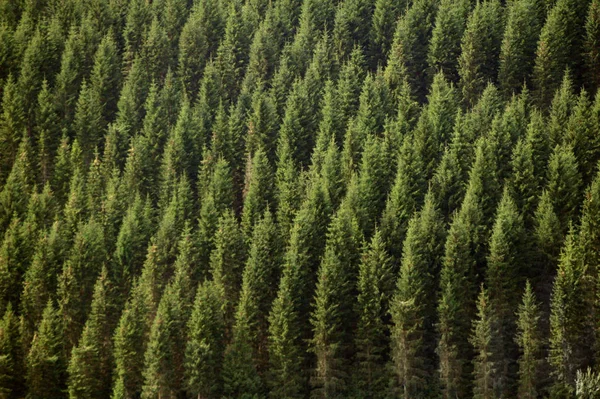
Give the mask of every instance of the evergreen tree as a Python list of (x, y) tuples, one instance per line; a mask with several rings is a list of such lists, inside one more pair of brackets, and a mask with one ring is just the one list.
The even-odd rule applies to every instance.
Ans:
[(386, 80), (395, 94), (405, 77), (408, 81), (410, 86), (414, 91), (416, 99), (422, 103), (425, 99), (427, 79), (425, 74), (427, 70), (427, 64), (428, 44), (432, 33), (433, 27), (436, 3), (429, 0), (419, 0), (414, 2), (404, 15), (399, 19), (394, 36), (394, 41), (391, 48), (385, 72)]
[(242, 217), (242, 227), (248, 240), (252, 235), (252, 230), (259, 217), (263, 214), (268, 205), (273, 203), (272, 194), (272, 174), (269, 162), (264, 151), (259, 148), (255, 153), (252, 159), (248, 161), (248, 166), (246, 170), (246, 178), (244, 202)]
[(21, 350), (18, 318), (12, 308), (10, 303), (6, 308), (3, 317), (0, 322), (0, 391), (2, 395), (8, 398), (20, 398), (25, 394), (24, 387), (24, 370), (23, 355)]
[(386, 393), (388, 376), (385, 363), (385, 355), (388, 344), (387, 329), (385, 322), (388, 305), (392, 290), (391, 284), (392, 274), (390, 258), (386, 253), (380, 232), (375, 232), (369, 246), (365, 248), (359, 267), (357, 287), (358, 294), (355, 309), (358, 319), (355, 335), (356, 361), (351, 375), (354, 391), (359, 397), (384, 398)]
[(476, 356), (474, 360), (474, 377), (473, 398), (480, 399), (490, 399), (496, 397), (494, 392), (495, 386), (494, 372), (498, 366), (494, 361), (494, 347), (493, 342), (496, 332), (493, 328), (495, 317), (490, 305), (486, 291), (482, 285), (477, 304), (477, 318), (473, 323), (473, 331), (470, 340), (476, 352)]
[(519, 347), (520, 356), (519, 359), (519, 384), (518, 393), (519, 397), (527, 399), (538, 397), (537, 393), (539, 388), (539, 374), (541, 359), (541, 338), (539, 329), (540, 319), (540, 310), (531, 286), (528, 280), (524, 292), (522, 302), (519, 306), (517, 314), (517, 333), (515, 340)]
[(223, 358), (224, 339), (225, 327), (222, 310), (220, 290), (213, 282), (207, 281), (199, 285), (190, 319), (187, 328), (189, 332), (185, 355), (185, 367), (187, 392), (193, 397), (218, 397), (222, 390), (222, 384), (221, 373)]
[(590, 82), (590, 91), (597, 90), (600, 86), (600, 70), (598, 66), (600, 59), (600, 51), (597, 49), (600, 48), (600, 3), (596, 0), (591, 0), (589, 10), (587, 15), (586, 26), (585, 53), (585, 59), (587, 67), (587, 76)]
[(428, 64), (432, 75), (440, 71), (444, 72), (444, 76), (451, 82), (457, 84), (459, 80), (458, 67), (458, 62), (461, 50), (461, 39), (464, 33), (470, 9), (470, 1), (464, 0), (443, 0), (439, 3), (431, 39), (429, 43)]
[(512, 2), (508, 8), (506, 25), (500, 53), (500, 66), (498, 78), (502, 90), (507, 98), (515, 92), (519, 92), (524, 85), (529, 86), (530, 80), (534, 65), (537, 42), (543, 21), (540, 20), (538, 0), (520, 0)]
[(315, 294), (315, 303), (311, 318), (311, 322), (313, 330), (313, 338), (311, 342), (311, 350), (316, 354), (316, 367), (311, 380), (311, 397), (322, 398), (342, 396), (347, 392), (348, 382), (348, 367), (347, 360), (351, 351), (350, 329), (344, 327), (353, 325), (356, 318), (351, 305), (355, 290), (357, 273), (360, 256), (361, 234), (357, 221), (352, 211), (344, 201), (331, 223), (328, 231), (326, 248), (318, 272)]
[(391, 340), (392, 356), (397, 388), (400, 394), (406, 397), (415, 397), (426, 396), (435, 389), (434, 376), (435, 353), (434, 340), (435, 332), (433, 328), (436, 317), (435, 303), (432, 299), (431, 293), (436, 291), (437, 281), (443, 255), (443, 244), (445, 236), (443, 221), (430, 193), (426, 199), (423, 209), (411, 219), (403, 246), (403, 254), (399, 277), (395, 293), (389, 309), (392, 317)]
[(43, 397), (56, 398), (63, 396), (66, 368), (64, 354), (62, 348), (61, 328), (59, 315), (50, 299), (45, 308), (38, 328), (33, 338), (26, 360), (26, 378), (28, 391), (27, 398), (39, 398)]
[(233, 312), (238, 302), (242, 280), (241, 276), (246, 258), (246, 245), (243, 234), (232, 211), (226, 211), (219, 220), (218, 225), (218, 229), (214, 238), (215, 247), (210, 256), (210, 266), (213, 278), (217, 287), (222, 290), (224, 318), (226, 318), (227, 326), (230, 327), (233, 320)]
[(517, 349), (514, 344), (516, 321), (514, 310), (518, 305), (517, 300), (522, 284), (520, 265), (521, 260), (527, 257), (523, 221), (506, 188), (498, 208), (489, 243), (489, 254), (487, 258), (487, 268), (485, 278), (487, 287), (488, 305), (494, 316), (492, 327), (494, 331), (493, 353), (491, 358), (494, 363), (494, 369), (491, 374), (494, 382), (493, 390), (498, 397), (514, 395), (513, 388), (516, 378), (515, 369), (516, 353)]
[(499, 1), (491, 0), (478, 2), (469, 16), (465, 32), (462, 39), (459, 63), (460, 86), (462, 90), (464, 105), (470, 107), (474, 105), (489, 82), (495, 82), (498, 70), (502, 39), (502, 33), (504, 29), (503, 16), (503, 10)]
[(578, 170), (578, 165), (572, 149), (569, 145), (562, 145), (555, 148), (550, 158), (548, 165), (547, 175), (548, 183), (547, 188), (549, 196), (552, 200), (556, 214), (559, 218), (562, 233), (566, 234), (568, 227), (570, 221), (574, 219), (578, 212), (580, 204), (581, 176)]
[(575, 106), (574, 107), (566, 127), (565, 142), (572, 147), (584, 185), (588, 185), (591, 181), (597, 161), (600, 157), (600, 142), (594, 133), (594, 122), (591, 115), (592, 105), (586, 91), (582, 90)]
[(307, 327), (300, 322), (309, 315), (309, 301), (314, 285), (313, 277), (318, 269), (318, 263), (322, 253), (326, 226), (329, 218), (329, 206), (320, 183), (314, 182), (309, 195), (296, 216), (289, 243), (284, 259), (284, 265), (277, 295), (274, 301), (269, 317), (269, 374), (270, 396), (274, 398), (282, 397), (291, 398), (303, 397), (306, 383), (304, 346), (302, 340), (308, 337)]
[(2, 91), (2, 113), (0, 119), (0, 148), (4, 154), (3, 159), (0, 163), (0, 181), (4, 183), (17, 157), (20, 138), (22, 136), (25, 113), (22, 101), (17, 83), (11, 74), (3, 84)]
[(588, 1), (556, 0), (554, 6), (550, 9), (545, 23), (542, 29), (537, 48), (533, 79), (537, 92), (537, 99), (540, 106), (547, 106), (555, 92), (559, 87), (565, 69), (569, 68), (579, 77), (582, 65), (583, 41), (585, 37), (585, 16), (588, 9)]
[(557, 276), (552, 287), (550, 322), (550, 345), (548, 361), (551, 367), (551, 374), (553, 378), (553, 384), (551, 390), (551, 397), (573, 397), (575, 385), (576, 371), (587, 367), (591, 361), (591, 354), (589, 350), (589, 327), (586, 317), (582, 317), (585, 313), (586, 306), (585, 295), (587, 282), (584, 278), (585, 268), (577, 249), (577, 233), (571, 228), (561, 252)]
[(90, 313), (78, 343), (73, 349), (68, 367), (68, 390), (70, 398), (100, 398), (109, 396), (112, 373), (112, 346), (111, 335), (114, 324), (114, 308), (112, 303), (112, 285), (108, 278), (108, 270), (104, 267), (94, 287), (94, 293)]

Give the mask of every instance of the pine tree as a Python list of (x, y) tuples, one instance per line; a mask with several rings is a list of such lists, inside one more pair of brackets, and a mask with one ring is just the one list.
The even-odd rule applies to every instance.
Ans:
[(5, 155), (0, 163), (0, 181), (4, 183), (11, 169), (14, 162), (17, 157), (20, 138), (22, 136), (25, 114), (17, 83), (11, 74), (3, 85), (2, 92), (2, 113), (0, 117), (0, 148)]
[(59, 315), (50, 299), (45, 308), (38, 328), (31, 343), (31, 348), (28, 353), (26, 360), (26, 377), (28, 392), (27, 397), (32, 399), (43, 397), (56, 398), (61, 397), (65, 388), (66, 362), (62, 348), (61, 328)]
[(577, 248), (577, 233), (571, 228), (561, 252), (558, 268), (558, 272), (552, 288), (550, 322), (550, 345), (548, 361), (551, 367), (551, 375), (553, 379), (553, 384), (551, 388), (551, 397), (573, 397), (576, 374), (577, 370), (584, 369), (590, 364), (592, 355), (589, 350), (589, 341), (590, 333), (587, 318), (581, 316), (586, 314), (586, 306), (585, 295), (587, 283), (584, 278), (585, 268)]
[(221, 368), (222, 370), (225, 327), (221, 302), (222, 298), (218, 286), (207, 280), (198, 287), (193, 309), (187, 328), (189, 332), (185, 355), (185, 367), (187, 392), (193, 397), (218, 397), (222, 390)]
[(318, 271), (314, 306), (311, 317), (313, 336), (310, 349), (316, 354), (316, 368), (310, 381), (312, 386), (311, 397), (320, 398), (334, 397), (346, 394), (348, 385), (348, 365), (346, 361), (351, 349), (351, 330), (343, 327), (353, 325), (356, 318), (351, 305), (356, 283), (360, 255), (361, 235), (358, 223), (349, 206), (343, 202), (329, 227), (325, 252)]
[(28, 137), (24, 135), (19, 145), (19, 149), (15, 161), (12, 165), (12, 169), (5, 182), (0, 193), (0, 228), (5, 229), (13, 216), (23, 217), (26, 211), (27, 201), (31, 192), (33, 180), (32, 149)]
[(387, 0), (378, 0), (374, 2), (373, 15), (371, 21), (371, 30), (369, 40), (369, 51), (371, 59), (371, 66), (375, 68), (380, 66), (386, 59), (391, 48), (394, 32), (397, 22), (398, 16), (405, 12), (408, 7), (409, 3), (405, 1), (398, 2)]
[(539, 374), (541, 359), (541, 338), (539, 329), (540, 319), (540, 310), (531, 286), (527, 280), (522, 302), (519, 306), (517, 314), (517, 333), (515, 340), (519, 347), (520, 356), (519, 359), (519, 383), (518, 394), (520, 398), (531, 399), (538, 397), (539, 381)]
[(355, 310), (358, 319), (354, 345), (356, 349), (355, 366), (351, 374), (354, 391), (360, 397), (384, 398), (387, 390), (387, 372), (385, 362), (386, 349), (389, 345), (385, 323), (386, 317), (386, 311), (392, 292), (392, 272), (390, 259), (385, 250), (380, 232), (375, 232), (369, 246), (365, 247), (359, 268), (357, 287), (357, 299)]
[(59, 123), (57, 114), (50, 87), (48, 81), (44, 80), (37, 100), (38, 104), (36, 116), (36, 125), (35, 132), (38, 138), (37, 143), (37, 163), (40, 173), (40, 182), (44, 184), (49, 181), (51, 177), (57, 150), (61, 143)]
[(530, 77), (533, 71), (537, 41), (539, 37), (543, 21), (540, 20), (538, 0), (520, 0), (512, 2), (508, 8), (506, 25), (500, 53), (500, 67), (498, 75), (498, 80), (506, 98), (510, 97), (514, 93), (519, 92), (524, 85), (530, 86)]
[(429, 43), (428, 64), (431, 71), (430, 76), (441, 71), (447, 79), (455, 84), (459, 82), (458, 66), (458, 62), (461, 50), (461, 39), (464, 33), (470, 8), (470, 2), (465, 0), (443, 0), (439, 3), (431, 39)]
[(121, 75), (120, 67), (121, 61), (118, 53), (117, 44), (113, 32), (111, 31), (102, 38), (94, 57), (94, 64), (91, 72), (89, 85), (98, 97), (101, 104), (103, 104), (103, 120), (102, 127), (106, 128), (107, 124), (111, 121), (117, 110), (117, 94), (120, 87)]
[(101, 398), (109, 396), (112, 373), (112, 331), (114, 324), (114, 313), (112, 285), (108, 277), (108, 270), (104, 267), (94, 287), (94, 293), (90, 313), (78, 343), (73, 349), (68, 367), (68, 390), (70, 398)]
[(566, 70), (559, 88), (555, 92), (552, 101), (550, 109), (549, 121), (547, 122), (549, 133), (550, 145), (554, 146), (563, 142), (565, 135), (566, 128), (572, 112), (573, 106), (577, 102), (571, 70)]
[(342, 2), (336, 11), (333, 27), (333, 41), (336, 54), (340, 60), (345, 60), (350, 54), (354, 46), (365, 48), (368, 46), (369, 26), (366, 22), (370, 18), (373, 11), (373, 2), (362, 0), (360, 1)]
[(491, 0), (490, 1), (478, 2), (469, 16), (465, 32), (462, 39), (459, 63), (460, 86), (462, 90), (464, 105), (470, 107), (474, 105), (489, 82), (495, 82), (499, 64), (499, 56), (501, 48), (503, 28), (503, 10), (499, 1)]
[(392, 317), (391, 338), (391, 346), (396, 389), (405, 397), (418, 397), (434, 390), (434, 371), (433, 367), (435, 356), (434, 338), (435, 332), (433, 328), (436, 317), (435, 303), (432, 299), (431, 293), (436, 292), (437, 280), (442, 260), (445, 234), (443, 221), (430, 193), (426, 199), (423, 209), (411, 219), (403, 246), (403, 254), (399, 277), (395, 293), (389, 309)]
[(473, 323), (473, 329), (470, 341), (476, 352), (476, 356), (474, 360), (474, 377), (473, 398), (480, 399), (491, 399), (496, 397), (494, 391), (495, 387), (494, 374), (497, 366), (493, 359), (495, 354), (493, 344), (494, 336), (496, 332), (493, 328), (495, 317), (490, 305), (486, 291), (482, 285), (477, 304), (477, 318)]

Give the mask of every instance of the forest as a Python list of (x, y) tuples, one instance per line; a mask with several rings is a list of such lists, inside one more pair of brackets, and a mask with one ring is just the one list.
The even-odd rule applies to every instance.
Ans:
[(600, 398), (600, 0), (0, 0), (0, 399), (220, 399), (419, 399)]

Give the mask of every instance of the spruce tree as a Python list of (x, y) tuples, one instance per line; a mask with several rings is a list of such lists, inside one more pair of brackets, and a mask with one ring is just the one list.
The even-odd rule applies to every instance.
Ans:
[(351, 374), (353, 392), (362, 397), (383, 398), (387, 392), (388, 375), (385, 360), (385, 355), (389, 342), (386, 323), (387, 317), (386, 311), (392, 292), (392, 272), (390, 259), (385, 250), (380, 232), (375, 232), (368, 247), (366, 246), (359, 266), (357, 286), (357, 299), (355, 310), (358, 319), (356, 331), (354, 335), (354, 343), (356, 350), (355, 364)]
[(586, 37), (584, 46), (585, 52), (585, 60), (587, 68), (587, 76), (590, 82), (590, 92), (600, 87), (600, 69), (598, 66), (600, 62), (600, 51), (598, 50), (600, 47), (600, 2), (597, 0), (591, 0), (586, 22)]
[(6, 308), (3, 317), (0, 321), (0, 391), (6, 398), (21, 398), (24, 394), (24, 369), (23, 356), (20, 344), (19, 321), (10, 303)]
[(502, 7), (499, 1), (490, 0), (477, 3), (469, 16), (465, 32), (462, 39), (459, 63), (460, 86), (463, 94), (463, 102), (466, 107), (471, 107), (475, 104), (489, 82), (495, 82), (498, 70), (502, 39), (502, 35), (504, 28)]
[(31, 343), (31, 348), (28, 353), (26, 360), (26, 378), (28, 391), (27, 397), (32, 399), (42, 397), (57, 398), (62, 396), (65, 388), (66, 362), (62, 348), (61, 328), (59, 315), (50, 299), (45, 308), (38, 328)]
[(474, 369), (473, 373), (474, 379), (473, 394), (473, 398), (478, 399), (491, 399), (496, 397), (495, 390), (495, 382), (494, 373), (498, 367), (494, 360), (495, 351), (494, 342), (494, 336), (496, 332), (494, 329), (495, 316), (490, 306), (489, 300), (486, 291), (482, 285), (477, 304), (477, 317), (473, 322), (473, 329), (470, 341), (474, 348), (476, 353), (474, 360)]
[(461, 39), (464, 33), (470, 9), (470, 1), (464, 0), (443, 0), (439, 3), (431, 39), (429, 43), (428, 64), (431, 71), (431, 75), (441, 71), (447, 79), (455, 84), (459, 82), (458, 66), (458, 62), (461, 50)]
[(584, 278), (585, 268), (577, 248), (577, 233), (571, 227), (560, 256), (557, 275), (552, 288), (550, 322), (550, 344), (548, 360), (551, 368), (551, 374), (553, 382), (551, 389), (551, 397), (573, 397), (575, 385), (576, 371), (587, 367), (591, 363), (592, 355), (589, 349), (589, 345), (590, 329), (586, 315), (586, 306), (585, 295), (587, 284)]
[(346, 326), (353, 325), (356, 319), (351, 304), (356, 284), (357, 270), (360, 258), (361, 235), (358, 223), (349, 206), (343, 202), (329, 227), (325, 252), (318, 271), (313, 311), (311, 317), (311, 323), (313, 330), (313, 338), (310, 346), (316, 357), (316, 368), (310, 381), (312, 387), (311, 396), (317, 398), (343, 396), (347, 390), (349, 380), (347, 359), (352, 347), (351, 332)]
[(512, 2), (508, 7), (506, 26), (502, 43), (500, 55), (500, 67), (498, 75), (499, 84), (506, 98), (510, 97), (514, 93), (519, 92), (524, 85), (530, 86), (530, 78), (533, 71), (537, 42), (543, 22), (540, 18), (538, 0), (520, 0)]
[(540, 311), (539, 306), (532, 289), (531, 284), (527, 281), (523, 297), (522, 302), (519, 306), (517, 314), (517, 333), (515, 340), (519, 347), (519, 383), (518, 394), (520, 398), (531, 399), (538, 397), (539, 383), (539, 373), (541, 361), (541, 350), (540, 317)]
[(515, 310), (518, 304), (517, 299), (521, 290), (523, 274), (520, 265), (523, 259), (527, 259), (527, 249), (524, 244), (525, 234), (522, 217), (506, 188), (496, 213), (496, 218), (489, 242), (489, 254), (487, 258), (486, 281), (489, 309), (494, 313), (494, 322), (492, 326), (495, 336), (493, 347), (494, 352), (491, 358), (494, 362), (495, 368), (493, 372), (494, 391), (497, 396), (510, 396), (514, 394), (513, 387), (516, 379), (515, 366), (517, 349), (514, 343), (516, 324)]
[(572, 112), (566, 127), (565, 142), (572, 147), (579, 169), (580, 174), (584, 185), (587, 186), (591, 181), (597, 161), (600, 157), (600, 141), (594, 133), (594, 121), (592, 117), (592, 104), (585, 89), (582, 89), (576, 104), (573, 108)]
[(427, 396), (427, 392), (432, 392), (435, 388), (434, 378), (435, 350), (434, 340), (435, 332), (433, 328), (436, 317), (435, 303), (430, 293), (436, 292), (437, 280), (442, 260), (445, 234), (443, 221), (430, 193), (426, 199), (423, 209), (411, 219), (403, 246), (403, 255), (396, 290), (390, 306), (390, 312), (392, 317), (391, 338), (391, 347), (395, 380), (394, 384), (401, 395), (408, 397)]
[(187, 327), (189, 334), (185, 355), (186, 391), (193, 397), (218, 397), (222, 391), (222, 384), (221, 373), (223, 360), (225, 327), (221, 303), (222, 299), (219, 288), (212, 281), (206, 281), (198, 287), (193, 309)]
[(111, 336), (114, 323), (114, 313), (112, 285), (108, 277), (108, 270), (104, 267), (94, 287), (94, 294), (90, 312), (78, 344), (73, 348), (68, 367), (68, 390), (70, 398), (104, 398), (109, 396), (112, 373), (112, 343)]
[(252, 230), (259, 217), (262, 215), (269, 204), (273, 204), (272, 193), (273, 178), (272, 173), (267, 156), (263, 150), (259, 148), (254, 154), (253, 158), (249, 161), (246, 170), (246, 179), (244, 197), (244, 205), (242, 215), (242, 228), (248, 240), (252, 235)]
[(568, 227), (570, 221), (574, 221), (579, 209), (581, 196), (581, 186), (582, 180), (578, 168), (578, 164), (573, 152), (572, 147), (568, 145), (560, 145), (555, 147), (548, 164), (547, 175), (548, 182), (547, 187), (549, 196), (552, 200), (557, 216), (559, 217), (562, 233), (566, 234)]

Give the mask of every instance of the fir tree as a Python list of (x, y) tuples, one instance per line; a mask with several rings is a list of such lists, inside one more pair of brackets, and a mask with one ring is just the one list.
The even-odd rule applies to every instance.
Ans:
[(470, 341), (476, 352), (476, 356), (474, 360), (474, 378), (473, 397), (477, 399), (490, 399), (496, 397), (494, 391), (495, 386), (494, 373), (498, 367), (494, 361), (494, 352), (493, 339), (496, 332), (493, 329), (495, 318), (489, 303), (489, 299), (485, 290), (482, 286), (477, 303), (477, 318), (473, 323), (473, 329)]
[(63, 396), (66, 368), (64, 354), (62, 348), (62, 334), (59, 315), (50, 299), (45, 308), (38, 328), (31, 343), (31, 348), (28, 353), (26, 361), (26, 377), (28, 392), (27, 397), (33, 399), (42, 397), (57, 398)]
[(585, 313), (586, 306), (585, 295), (586, 288), (585, 271), (585, 266), (582, 262), (576, 246), (577, 233), (571, 228), (561, 252), (558, 268), (558, 272), (552, 288), (550, 322), (550, 346), (548, 360), (551, 367), (551, 375), (553, 379), (553, 384), (551, 388), (551, 397), (573, 397), (576, 374), (577, 369), (583, 369), (591, 363), (591, 355), (586, 337), (590, 337), (586, 317), (582, 317)]
[(190, 319), (187, 328), (189, 332), (185, 355), (185, 366), (187, 391), (191, 396), (200, 398), (218, 396), (222, 391), (221, 369), (222, 369), (225, 326), (222, 311), (220, 290), (214, 283), (207, 281), (199, 286)]
[(387, 389), (387, 372), (385, 363), (385, 355), (388, 344), (385, 321), (386, 311), (391, 296), (392, 288), (390, 283), (392, 274), (390, 259), (385, 250), (380, 232), (375, 232), (369, 246), (365, 248), (359, 267), (357, 286), (357, 300), (355, 311), (358, 318), (357, 327), (355, 334), (356, 361), (351, 375), (354, 391), (359, 396), (365, 397), (380, 398), (384, 397)]
[(431, 293), (436, 291), (437, 281), (443, 254), (443, 244), (445, 236), (443, 222), (430, 194), (425, 201), (423, 209), (411, 219), (403, 246), (403, 254), (399, 277), (394, 297), (390, 306), (390, 312), (392, 316), (391, 343), (393, 366), (397, 388), (400, 394), (406, 397), (418, 397), (432, 391), (435, 385), (433, 382), (435, 350), (434, 343), (435, 302), (427, 298)]
[(519, 397), (527, 399), (537, 397), (539, 386), (539, 374), (541, 359), (541, 338), (539, 329), (540, 319), (540, 310), (531, 286), (528, 280), (524, 292), (522, 302), (519, 306), (517, 314), (517, 333), (515, 340), (519, 347), (520, 356), (518, 361), (519, 365), (519, 386), (518, 391)]
[(600, 61), (600, 51), (598, 50), (600, 47), (600, 3), (596, 0), (591, 0), (589, 10), (587, 15), (586, 26), (585, 53), (585, 60), (587, 67), (587, 75), (589, 79), (591, 91), (600, 87), (600, 70), (598, 66)]
[(357, 271), (360, 255), (361, 236), (358, 224), (351, 209), (343, 202), (338, 212), (332, 221), (328, 232), (326, 248), (318, 272), (315, 294), (315, 303), (311, 319), (314, 334), (311, 343), (311, 350), (316, 354), (316, 368), (310, 382), (312, 387), (311, 396), (317, 398), (336, 397), (345, 393), (348, 385), (348, 366), (346, 362), (351, 345), (350, 330), (343, 327), (355, 324), (351, 321), (356, 319), (351, 305), (351, 299), (355, 290)]
[(114, 308), (112, 304), (112, 287), (105, 267), (96, 283), (90, 313), (78, 343), (73, 349), (68, 367), (68, 390), (70, 398), (100, 398), (109, 396), (112, 373), (112, 346), (111, 335), (114, 324)]
[(24, 394), (24, 370), (23, 355), (21, 350), (18, 318), (12, 308), (10, 303), (6, 308), (3, 317), (0, 322), (0, 391), (6, 398), (21, 398)]
[(524, 85), (529, 86), (531, 73), (533, 72), (537, 42), (541, 29), (542, 22), (540, 18), (538, 0), (521, 0), (512, 2), (507, 11), (507, 20), (500, 55), (500, 66), (498, 78), (502, 90), (507, 98), (515, 92), (519, 92)]
[(458, 62), (461, 50), (461, 39), (464, 33), (470, 8), (470, 2), (463, 0), (444, 0), (439, 3), (431, 39), (429, 43), (428, 64), (432, 75), (440, 71), (443, 72), (445, 77), (451, 82), (457, 84), (459, 80), (458, 67)]
[(492, 0), (477, 3), (469, 17), (461, 45), (461, 55), (459, 61), (460, 86), (462, 90), (464, 104), (468, 107), (473, 106), (485, 88), (489, 81), (495, 82), (498, 69), (499, 56), (501, 48), (503, 25), (503, 11), (499, 1)]

